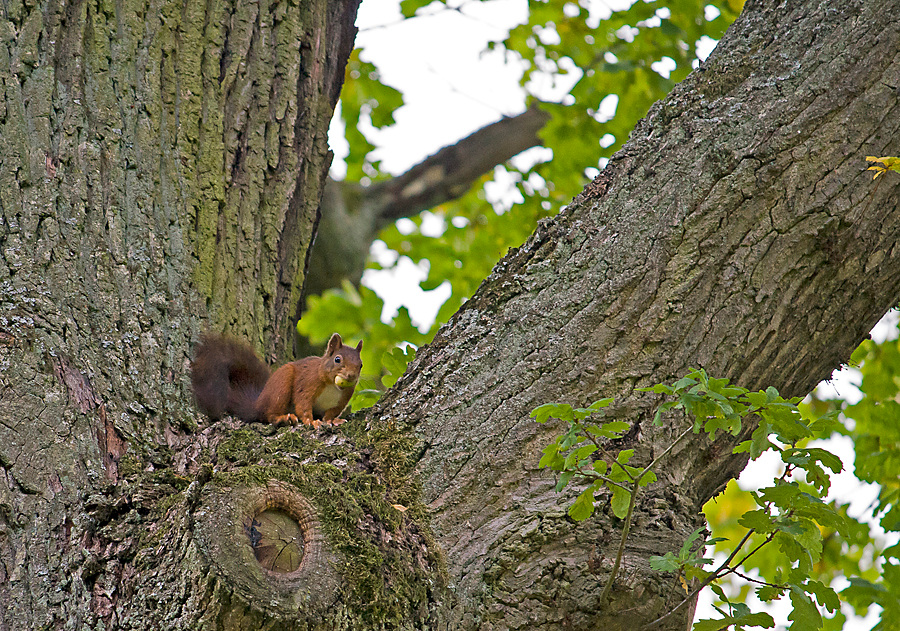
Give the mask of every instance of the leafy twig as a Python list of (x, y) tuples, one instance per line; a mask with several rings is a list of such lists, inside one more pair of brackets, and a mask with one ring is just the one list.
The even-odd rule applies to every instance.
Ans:
[(616, 558), (610, 575), (606, 583), (600, 598), (601, 607), (606, 602), (619, 569), (624, 552), (626, 541), (629, 533), (638, 489), (638, 485), (640, 478), (632, 484), (631, 494), (627, 513), (621, 536)]
[(616, 558), (611, 572), (600, 598), (601, 605), (606, 602), (619, 569), (624, 552), (626, 541), (629, 534), (640, 481), (649, 471), (677, 445), (680, 440), (692, 432), (692, 427), (689, 427), (665, 450), (659, 455), (636, 476), (631, 475), (618, 461), (614, 461), (632, 481), (629, 504), (621, 536)]
[(750, 529), (735, 548), (728, 558), (695, 589), (683, 600), (671, 610), (662, 616), (642, 627), (641, 631), (653, 628), (673, 615), (677, 612), (699, 594), (699, 592), (719, 577), (719, 573), (726, 567), (728, 567), (731, 562), (737, 555), (741, 548), (755, 531)]

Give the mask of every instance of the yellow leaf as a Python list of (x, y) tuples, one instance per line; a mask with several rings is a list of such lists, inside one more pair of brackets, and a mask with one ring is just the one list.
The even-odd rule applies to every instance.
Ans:
[(877, 178), (878, 176), (883, 174), (887, 172), (887, 169), (882, 166), (872, 166), (866, 169), (876, 171), (875, 175), (873, 176), (873, 180)]
[(869, 162), (879, 163), (871, 166), (866, 170), (872, 170), (876, 172), (872, 179), (874, 179), (883, 174), (889, 170), (900, 172), (900, 158), (891, 156), (878, 157), (872, 156), (867, 156), (866, 159)]
[(406, 512), (404, 511), (409, 510), (405, 506), (398, 504), (392, 504), (392, 507), (401, 512)]

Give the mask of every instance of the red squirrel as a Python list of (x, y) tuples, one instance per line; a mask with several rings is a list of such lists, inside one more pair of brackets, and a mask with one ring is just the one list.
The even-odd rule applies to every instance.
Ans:
[(296, 425), (300, 422), (318, 429), (321, 424), (339, 425), (344, 422), (339, 416), (350, 400), (361, 371), (362, 363), (360, 356), (362, 341), (354, 348), (343, 344), (340, 334), (334, 333), (329, 340), (324, 356), (309, 357), (283, 365), (270, 376), (268, 368), (248, 344), (216, 335), (206, 335), (198, 347), (191, 367), (193, 387), (199, 408), (215, 421), (227, 412), (248, 422), (267, 421), (275, 425)]

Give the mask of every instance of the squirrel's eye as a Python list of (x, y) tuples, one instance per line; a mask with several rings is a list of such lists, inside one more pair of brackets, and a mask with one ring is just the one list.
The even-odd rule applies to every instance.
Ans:
[(339, 364), (342, 362), (342, 359), (340, 355), (338, 355), (334, 357), (334, 363)]

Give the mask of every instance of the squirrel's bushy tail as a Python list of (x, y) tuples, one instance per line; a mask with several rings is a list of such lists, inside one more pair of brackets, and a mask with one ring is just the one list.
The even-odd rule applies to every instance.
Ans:
[(260, 420), (255, 403), (269, 376), (269, 370), (249, 345), (236, 340), (216, 335), (205, 335), (197, 348), (191, 370), (192, 384), (199, 408), (211, 418), (216, 421), (227, 412), (249, 422)]

